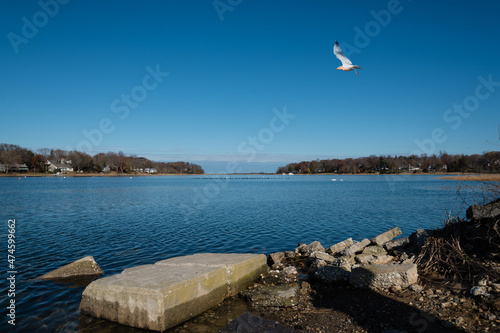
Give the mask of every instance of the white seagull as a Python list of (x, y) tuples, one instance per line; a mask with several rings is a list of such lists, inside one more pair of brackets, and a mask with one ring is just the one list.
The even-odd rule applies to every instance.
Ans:
[(341, 49), (340, 46), (336, 40), (335, 42), (333, 52), (338, 59), (342, 62), (342, 66), (338, 66), (337, 70), (350, 71), (354, 70), (359, 77), (359, 73), (355, 70), (358, 69), (362, 69), (360, 66), (356, 65), (352, 65), (352, 62), (343, 54)]

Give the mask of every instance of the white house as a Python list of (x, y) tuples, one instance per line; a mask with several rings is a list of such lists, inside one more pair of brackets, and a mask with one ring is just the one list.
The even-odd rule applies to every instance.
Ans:
[(48, 160), (46, 164), (47, 164), (47, 170), (50, 172), (55, 172), (56, 170), (60, 170), (60, 172), (72, 172), (75, 170), (71, 166), (67, 164), (63, 164), (53, 163)]

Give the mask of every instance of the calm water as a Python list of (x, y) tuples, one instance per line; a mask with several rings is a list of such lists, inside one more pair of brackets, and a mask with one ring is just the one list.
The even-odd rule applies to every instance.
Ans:
[(1, 304), (3, 311), (0, 327), (11, 328), (5, 315), (7, 303), (7, 220), (16, 219), (16, 331), (64, 332), (84, 330), (90, 319), (79, 316), (79, 302), (84, 288), (32, 279), (87, 255), (92, 255), (107, 275), (118, 273), (127, 267), (152, 263), (170, 257), (201, 252), (237, 252), (266, 253), (294, 249), (299, 242), (308, 243), (318, 239), (325, 247), (349, 237), (359, 240), (372, 237), (385, 230), (398, 225), (407, 236), (418, 228), (439, 227), (447, 213), (462, 213), (464, 208), (456, 195), (457, 183), (426, 176), (264, 176), (251, 176), (249, 180), (241, 177), (186, 177), (44, 178), (0, 178), (1, 228), (3, 256)]

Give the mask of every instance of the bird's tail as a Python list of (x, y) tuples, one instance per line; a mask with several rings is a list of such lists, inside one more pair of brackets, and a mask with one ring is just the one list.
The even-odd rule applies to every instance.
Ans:
[(360, 66), (356, 65), (354, 65), (353, 68), (358, 69), (362, 69)]

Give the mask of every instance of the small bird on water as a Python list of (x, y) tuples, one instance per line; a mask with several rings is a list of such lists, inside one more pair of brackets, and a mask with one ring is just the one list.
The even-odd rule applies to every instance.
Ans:
[(343, 54), (341, 49), (340, 46), (336, 40), (335, 42), (333, 52), (338, 59), (342, 62), (342, 66), (338, 66), (337, 70), (350, 71), (354, 70), (359, 77), (361, 75), (355, 70), (358, 69), (362, 69), (360, 66), (356, 65), (352, 65), (352, 62)]

